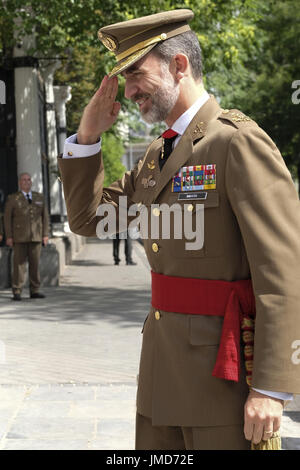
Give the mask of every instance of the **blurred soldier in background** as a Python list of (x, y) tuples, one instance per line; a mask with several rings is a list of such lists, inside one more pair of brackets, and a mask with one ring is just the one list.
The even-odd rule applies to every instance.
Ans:
[(115, 265), (119, 265), (119, 264), (121, 260), (119, 256), (119, 252), (120, 242), (123, 238), (124, 240), (124, 250), (126, 262), (126, 265), (136, 265), (136, 264), (132, 259), (132, 242), (131, 238), (128, 233), (125, 232), (123, 236), (123, 234), (116, 233), (115, 238), (113, 240), (113, 256)]
[(45, 246), (48, 242), (49, 222), (49, 217), (43, 194), (31, 190), (32, 182), (30, 174), (26, 173), (22, 173), (19, 178), (19, 185), (20, 191), (13, 194), (9, 195), (5, 206), (4, 220), (6, 239), (6, 244), (13, 248), (13, 273), (12, 280), (13, 300), (21, 300), (21, 294), (25, 279), (25, 266), (27, 259), (29, 264), (29, 272), (30, 298), (44, 298), (45, 296), (39, 292), (40, 285), (39, 264), (42, 242)]

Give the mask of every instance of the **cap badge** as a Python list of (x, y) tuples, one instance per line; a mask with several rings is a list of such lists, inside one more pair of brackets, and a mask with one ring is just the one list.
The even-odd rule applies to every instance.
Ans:
[(105, 35), (101, 32), (99, 30), (98, 35), (98, 37), (107, 49), (113, 52), (118, 48), (118, 41), (110, 36)]

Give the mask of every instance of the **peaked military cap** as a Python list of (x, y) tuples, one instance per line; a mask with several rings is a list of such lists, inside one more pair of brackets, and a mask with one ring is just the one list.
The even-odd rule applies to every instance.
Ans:
[(116, 55), (117, 63), (109, 75), (113, 76), (120, 73), (140, 59), (145, 55), (160, 42), (190, 30), (188, 21), (192, 19), (194, 15), (192, 11), (187, 9), (179, 9), (155, 14), (109, 25), (102, 28), (98, 31), (98, 37), (106, 47)]

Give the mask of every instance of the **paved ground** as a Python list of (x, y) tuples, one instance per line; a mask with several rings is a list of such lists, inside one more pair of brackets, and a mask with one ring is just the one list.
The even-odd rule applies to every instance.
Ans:
[[(112, 243), (89, 240), (72, 265), (66, 268), (60, 287), (43, 289), (48, 298), (41, 300), (29, 300), (25, 291), (23, 302), (12, 302), (10, 290), (0, 291), (0, 449), (134, 449), (134, 429), (136, 380), (141, 343), (141, 329), (150, 301), (150, 275), (147, 261), (140, 245), (136, 242), (134, 246), (134, 259), (138, 262), (137, 266), (127, 267), (124, 262), (118, 267), (112, 264)], [(282, 426), (283, 446), (287, 449), (300, 449), (300, 396), (298, 396), (285, 413)]]

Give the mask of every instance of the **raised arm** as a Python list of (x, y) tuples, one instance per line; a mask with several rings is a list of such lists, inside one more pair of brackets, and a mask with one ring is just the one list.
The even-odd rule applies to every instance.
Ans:
[[(84, 158), (58, 158), (58, 164), (62, 180), (68, 215), (69, 224), (72, 231), (85, 236), (95, 236), (97, 225), (100, 219), (96, 214), (97, 208), (104, 203), (112, 204), (118, 210), (119, 196), (127, 196), (129, 204), (135, 189), (135, 180), (141, 166), (141, 162), (132, 170), (125, 173), (121, 179), (113, 183), (107, 188), (103, 188), (104, 170), (101, 151), (95, 154)], [(77, 144), (86, 145), (95, 144), (100, 138), (102, 134), (112, 126), (118, 115), (121, 104), (115, 101), (118, 87), (118, 81), (116, 77), (110, 79), (106, 76), (84, 111), (77, 135)]]

